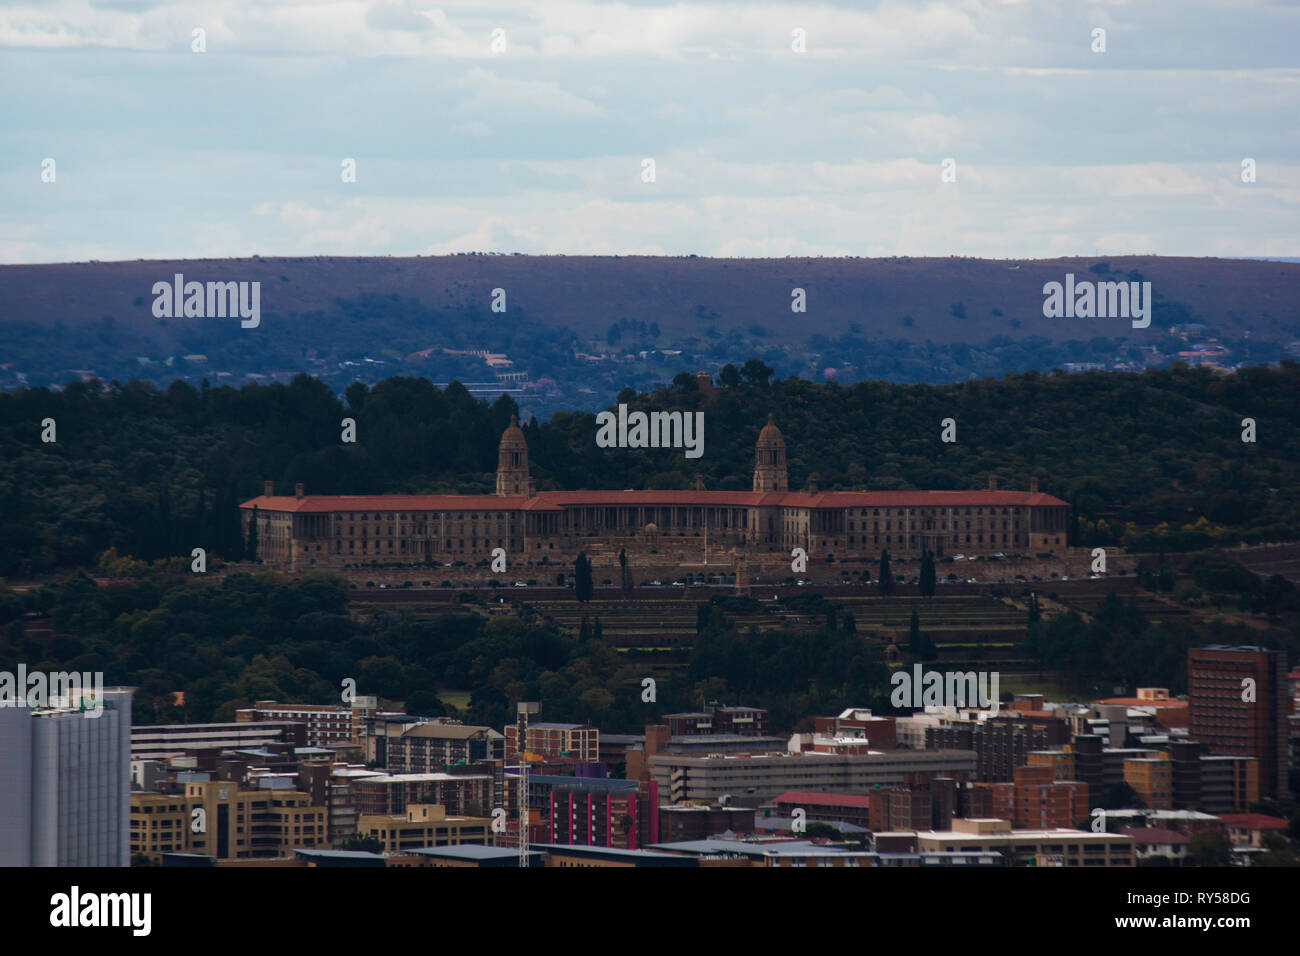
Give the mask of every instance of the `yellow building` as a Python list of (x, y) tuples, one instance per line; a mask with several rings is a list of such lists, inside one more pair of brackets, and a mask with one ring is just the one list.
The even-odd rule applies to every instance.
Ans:
[(383, 853), (399, 853), (422, 848), (467, 844), (494, 845), (495, 841), (491, 828), (492, 819), (487, 817), (448, 817), (444, 806), (437, 804), (410, 804), (403, 815), (361, 815), (358, 821), (357, 837), (379, 840)]
[(1134, 840), (1128, 836), (1060, 828), (1045, 830), (1012, 830), (1008, 821), (988, 818), (975, 819), (954, 819), (950, 831), (921, 831), (916, 834), (920, 852), (934, 851), (999, 852), (1022, 865), (1073, 867), (1107, 867), (1134, 866)]
[(1163, 752), (1158, 758), (1129, 758), (1124, 761), (1124, 780), (1138, 795), (1149, 809), (1172, 810), (1172, 763)]
[(186, 782), (183, 794), (131, 793), (130, 829), (132, 854), (143, 853), (156, 860), (163, 851), (203, 854), (219, 859), (238, 859), (285, 856), (295, 848), (328, 848), (326, 837), (327, 807), (311, 805), (309, 794), (285, 789), (242, 789), (233, 781)]

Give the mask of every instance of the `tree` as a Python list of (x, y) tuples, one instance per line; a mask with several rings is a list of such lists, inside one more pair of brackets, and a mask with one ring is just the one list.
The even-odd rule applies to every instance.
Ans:
[(594, 594), (591, 563), (583, 551), (575, 561), (575, 597), (580, 602), (588, 602)]
[(620, 549), (619, 556), (621, 587), (625, 595), (630, 595), (633, 590), (633, 582), (626, 554), (624, 549)]
[(935, 660), (937, 656), (937, 648), (932, 639), (920, 629), (919, 616), (914, 608), (911, 617), (909, 631), (909, 654), (914, 662), (923, 662)]
[(734, 388), (739, 386), (741, 382), (740, 373), (733, 364), (728, 363), (721, 369), (719, 379), (722, 385), (729, 388)]
[(378, 853), (383, 852), (383, 844), (378, 838), (353, 835), (341, 841), (340, 848), (345, 850)]
[(895, 582), (890, 567), (890, 559), (887, 550), (882, 552), (880, 560), (879, 573), (879, 589), (881, 594), (887, 596), (893, 594), (895, 589)]
[(741, 375), (750, 383), (766, 387), (775, 370), (756, 358), (751, 358), (745, 362), (740, 371)]
[(929, 597), (934, 596), (936, 588), (936, 576), (934, 560), (934, 555), (928, 550), (923, 550), (919, 578), (919, 589), (922, 596)]
[(843, 839), (842, 833), (837, 829), (824, 822), (814, 821), (806, 824), (804, 835), (805, 839), (824, 839), (837, 841)]
[(1231, 843), (1226, 835), (1218, 832), (1206, 830), (1192, 834), (1189, 841), (1188, 854), (1193, 866), (1209, 867), (1229, 865), (1231, 858)]

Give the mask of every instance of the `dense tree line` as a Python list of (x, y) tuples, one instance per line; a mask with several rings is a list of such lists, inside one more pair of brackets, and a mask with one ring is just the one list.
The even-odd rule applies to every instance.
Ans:
[[(710, 489), (748, 490), (756, 435), (772, 411), (786, 437), (791, 487), (800, 488), (817, 472), (821, 489), (975, 488), (996, 474), (1003, 488), (1024, 488), (1030, 475), (1075, 508), (1074, 542), (1173, 550), (1300, 537), (1300, 505), (1290, 493), (1300, 477), (1300, 367), (1291, 361), (1223, 376), (1181, 367), (1142, 373), (1024, 374), (944, 386), (865, 382), (849, 387), (773, 377), (772, 367), (753, 360), (724, 370), (717, 388), (701, 391), (688, 373), (650, 393), (619, 393), (634, 409), (700, 411), (705, 413), (704, 457), (687, 460), (679, 450), (598, 449), (594, 415), (567, 411), (524, 425), (539, 489), (688, 488), (699, 472)], [(498, 439), (518, 406), (505, 395), (491, 404), (473, 398), (458, 382), (440, 390), (423, 378), (389, 378), (372, 387), (356, 382), (341, 399), (318, 380), (302, 375), (286, 385), (198, 388), (177, 381), (164, 391), (144, 383), (74, 383), (61, 392), (33, 388), (0, 396), (0, 576), (90, 564), (109, 547), (145, 561), (188, 552), (197, 545), (230, 560), (243, 556), (236, 525), (238, 503), (260, 493), (263, 479), (273, 480), (282, 495), (302, 481), (310, 493), (488, 492), (492, 489)], [(957, 423), (957, 442), (940, 441), (940, 421), (951, 416)], [(1255, 418), (1258, 442), (1240, 441), (1244, 417)], [(356, 420), (357, 443), (341, 442), (343, 418)], [(57, 442), (41, 442), (41, 421), (55, 419)]]
[[(263, 699), (323, 703), (340, 703), (343, 680), (353, 678), (358, 692), (403, 704), (409, 713), (432, 717), (452, 713), (472, 722), (498, 727), (513, 719), (513, 703), (522, 699), (542, 699), (548, 719), (598, 722), (608, 732), (631, 732), (688, 703), (686, 685), (662, 681), (654, 703), (641, 700), (646, 667), (623, 658), (601, 641), (599, 622), (573, 637), (526, 608), (487, 617), (471, 608), (424, 619), (405, 613), (380, 613), (361, 621), (348, 614), (349, 587), (340, 579), (317, 573), (292, 580), (266, 572), (230, 575), (219, 583), (198, 583), (182, 577), (161, 578), (126, 587), (102, 588), (83, 576), (22, 594), (0, 587), (0, 669), (99, 671), (108, 685), (122, 684), (138, 687), (133, 706), (135, 724), (232, 720), (236, 709)], [(23, 618), (30, 611), (50, 615), (53, 632), (49, 637), (24, 635)], [(472, 690), (467, 709), (455, 712), (439, 699), (438, 689)]]
[(1110, 592), (1091, 616), (1072, 610), (1049, 619), (1039, 613), (1036, 600), (1030, 607), (1024, 650), (1028, 657), (1061, 676), (1067, 687), (1082, 693), (1109, 693), (1114, 687), (1165, 686), (1174, 694), (1187, 692), (1187, 649), (1212, 643), (1260, 645), (1284, 652), (1292, 663), (1300, 658), (1300, 592), (1293, 583), (1277, 575), (1264, 579), (1221, 555), (1197, 555), (1189, 568), (1193, 580), (1179, 586), (1179, 595), (1186, 603), (1265, 614), (1271, 620), (1264, 629), (1258, 619), (1248, 623), (1229, 615), (1216, 620), (1203, 618), (1158, 622), (1150, 620), (1131, 597), (1127, 601)]

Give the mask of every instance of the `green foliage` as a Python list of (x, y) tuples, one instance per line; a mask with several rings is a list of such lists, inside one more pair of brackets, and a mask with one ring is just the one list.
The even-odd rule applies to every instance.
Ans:
[(928, 662), (937, 660), (938, 654), (937, 647), (931, 638), (921, 630), (918, 612), (914, 608), (912, 612), (909, 627), (908, 653), (914, 662)]
[[(28, 609), (49, 614), (52, 634), (14, 638), (0, 645), (0, 670), (15, 672), (20, 661), (33, 670), (102, 670), (106, 684), (134, 686), (133, 718), (138, 725), (233, 720), (235, 710), (263, 699), (337, 704), (343, 679), (355, 679), (359, 692), (406, 704), (407, 712), (429, 717), (447, 715), (499, 728), (512, 719), (515, 700), (543, 699), (548, 719), (595, 720), (610, 732), (635, 732), (661, 715), (687, 708), (683, 681), (662, 681), (657, 703), (648, 706), (639, 698), (644, 665), (626, 661), (600, 641), (583, 642), (532, 615), (489, 616), (459, 609), (427, 619), (408, 615), (349, 615), (349, 588), (343, 579), (320, 573), (293, 578), (261, 572), (231, 575), (218, 583), (200, 583), (188, 578), (147, 578), (102, 588), (84, 576), (20, 594), (0, 587), (0, 623), (17, 621)], [(458, 712), (441, 701), (437, 688), (474, 688), (467, 709)], [(175, 692), (183, 692), (183, 706), (176, 703)]]
[(879, 566), (879, 590), (882, 595), (890, 595), (894, 593), (895, 589), (895, 581), (891, 570), (889, 555), (887, 551), (882, 551)]
[(588, 602), (594, 594), (594, 586), (592, 578), (592, 570), (590, 561), (584, 553), (580, 553), (575, 561), (575, 597), (579, 602)]
[(933, 597), (936, 590), (936, 573), (933, 553), (925, 549), (922, 554), (919, 576), (919, 591), (922, 596)]
[(1229, 865), (1231, 858), (1231, 843), (1225, 834), (1215, 831), (1206, 830), (1192, 834), (1189, 841), (1188, 856), (1192, 865), (1200, 867), (1220, 867)]
[(697, 642), (687, 669), (687, 682), (716, 681), (736, 700), (759, 701), (769, 709), (773, 727), (791, 727), (809, 714), (836, 712), (853, 705), (887, 706), (889, 673), (880, 647), (848, 632), (825, 625), (810, 633), (778, 629), (759, 632), (756, 628), (743, 635), (729, 625), (721, 629), (710, 628), (704, 631)]

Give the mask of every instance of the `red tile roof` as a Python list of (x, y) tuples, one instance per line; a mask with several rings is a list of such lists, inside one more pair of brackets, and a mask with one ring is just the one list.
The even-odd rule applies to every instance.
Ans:
[(1066, 502), (1046, 494), (1014, 491), (940, 491), (777, 493), (677, 490), (634, 490), (626, 491), (575, 491), (541, 492), (534, 497), (485, 495), (308, 495), (301, 498), (290, 496), (259, 496), (242, 503), (241, 508), (297, 513), (324, 513), (338, 511), (436, 511), (440, 510), (555, 511), (568, 507), (633, 505), (836, 508), (865, 507), (957, 507), (1066, 506)]
[(1150, 827), (1129, 827), (1120, 829), (1121, 835), (1131, 836), (1136, 844), (1159, 845), (1166, 844), (1179, 845), (1191, 843), (1189, 837), (1177, 831), (1162, 828)]
[(787, 791), (777, 796), (773, 802), (785, 804), (796, 803), (823, 806), (847, 807), (869, 809), (870, 803), (870, 798), (864, 795), (860, 796), (839, 794), (801, 791)]
[(1228, 827), (1257, 830), (1273, 830), (1284, 829), (1289, 825), (1287, 820), (1264, 814), (1252, 813), (1244, 814), (1217, 814), (1218, 818)]

